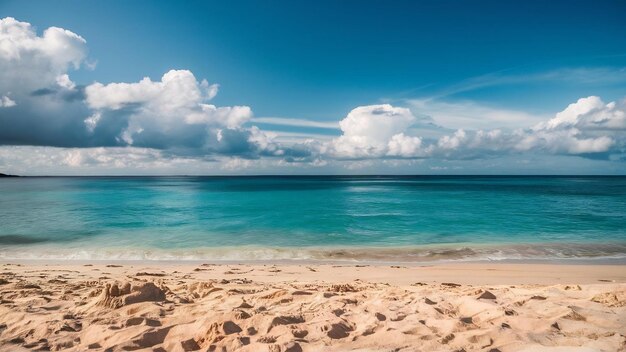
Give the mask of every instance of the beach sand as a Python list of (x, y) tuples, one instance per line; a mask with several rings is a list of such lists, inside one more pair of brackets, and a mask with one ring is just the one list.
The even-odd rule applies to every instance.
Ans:
[(143, 350), (148, 351), (341, 351), (346, 350), (379, 351), (617, 351), (626, 349), (626, 265), (494, 264), (438, 264), (423, 266), (340, 264), (217, 264), (157, 262), (58, 262), (12, 261), (0, 263), (0, 351), (38, 350), (109, 351)]

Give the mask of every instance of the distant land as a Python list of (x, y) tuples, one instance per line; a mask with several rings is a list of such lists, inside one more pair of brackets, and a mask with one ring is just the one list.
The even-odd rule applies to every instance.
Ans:
[(0, 172), (0, 177), (19, 177), (16, 175), (12, 175), (1, 173)]

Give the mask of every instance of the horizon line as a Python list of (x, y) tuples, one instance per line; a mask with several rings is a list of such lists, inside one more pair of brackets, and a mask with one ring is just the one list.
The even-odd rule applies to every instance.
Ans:
[(60, 178), (83, 177), (126, 177), (130, 178), (149, 177), (205, 177), (209, 178), (232, 177), (250, 178), (257, 177), (349, 177), (626, 177), (626, 174), (261, 174), (239, 175), (235, 174), (225, 175), (212, 175), (174, 174), (152, 175), (139, 175), (135, 174), (127, 175), (24, 175), (4, 174), (0, 173), (0, 177), (5, 178), (52, 178), (56, 177)]

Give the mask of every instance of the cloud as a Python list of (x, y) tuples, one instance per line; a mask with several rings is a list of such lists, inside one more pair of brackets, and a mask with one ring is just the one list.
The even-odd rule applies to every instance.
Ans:
[(412, 109), (420, 114), (433, 118), (440, 127), (447, 129), (484, 129), (496, 127), (501, 129), (506, 128), (511, 129), (528, 127), (530, 124), (537, 123), (545, 119), (546, 116), (535, 115), (520, 111), (493, 107), (480, 104), (470, 101), (465, 101), (447, 102), (430, 99), (414, 99), (406, 101)]
[(164, 150), (128, 146), (123, 147), (65, 148), (33, 146), (1, 146), (0, 151), (0, 168), (4, 171), (11, 170), (14, 174), (25, 175), (166, 175), (182, 174), (191, 175), (222, 174), (233, 174), (244, 173), (249, 169), (269, 174), (276, 174), (277, 168), (306, 170), (323, 165), (315, 162), (294, 164), (278, 158), (261, 158), (253, 159), (234, 156), (181, 155)]
[(85, 39), (71, 31), (56, 27), (51, 27), (45, 30), (42, 36), (38, 36), (30, 23), (18, 21), (10, 17), (0, 19), (0, 96), (10, 91), (16, 96), (27, 95), (34, 90), (42, 87), (55, 86), (58, 77), (64, 75), (71, 68), (78, 69), (87, 56), (87, 49)]
[(16, 105), (16, 102), (7, 96), (6, 95), (0, 97), (0, 107), (12, 107)]
[(427, 142), (415, 133), (420, 131), (412, 128), (419, 121), (409, 109), (383, 105), (362, 106), (351, 111), (340, 123), (343, 135), (328, 143), (327, 154), (332, 157), (349, 159), (396, 158), (406, 158), (473, 159), (533, 152), (538, 153), (576, 155), (592, 158), (611, 158), (611, 154), (622, 155), (626, 150), (626, 99), (619, 102), (604, 103), (599, 97), (591, 96), (579, 100), (557, 114), (552, 118), (529, 127), (508, 131), (501, 129), (460, 129)]
[(339, 123), (335, 121), (329, 122), (323, 122), (304, 119), (289, 118), (269, 117), (257, 117), (252, 119), (252, 122), (265, 124), (285, 126), (306, 127), (318, 128), (329, 129), (340, 129)]
[(98, 134), (102, 130), (108, 131), (111, 124), (120, 125), (119, 121), (123, 122), (116, 138), (120, 144), (161, 149), (179, 148), (197, 149), (196, 153), (220, 153), (253, 154), (255, 150), (265, 150), (257, 141), (262, 132), (241, 127), (252, 117), (252, 110), (246, 106), (220, 107), (206, 103), (217, 94), (217, 85), (209, 85), (206, 80), (198, 81), (191, 71), (185, 70), (171, 70), (162, 76), (161, 81), (153, 81), (147, 77), (136, 83), (113, 83), (107, 84), (95, 83), (85, 88), (86, 104), (96, 112), (84, 120), (85, 126), (91, 133)]
[(206, 80), (199, 83), (191, 72), (186, 70), (172, 70), (163, 75), (160, 82), (153, 82), (148, 76), (136, 83), (112, 83), (105, 85), (96, 82), (86, 88), (87, 102), (90, 107), (96, 109), (101, 109), (105, 108), (117, 110), (129, 104), (142, 103), (149, 104), (155, 108), (163, 109), (162, 113), (176, 111), (181, 108), (192, 108), (200, 101), (207, 100), (216, 94), (214, 86), (210, 86)]
[(612, 102), (605, 104), (598, 96), (592, 96), (580, 99), (575, 103), (570, 104), (566, 109), (556, 114), (556, 116), (545, 123), (538, 124), (534, 129), (537, 130), (555, 130), (565, 128), (574, 128), (597, 131), (613, 131), (626, 130), (626, 99), (619, 102)]
[(581, 98), (575, 103), (570, 104), (566, 109), (556, 114), (554, 118), (536, 125), (527, 133), (517, 146), (518, 149), (525, 150), (536, 148), (542, 148), (554, 153), (579, 154), (590, 154), (614, 152), (623, 153), (626, 141), (626, 99), (619, 102), (604, 103), (599, 97), (592, 96), (585, 98)]
[(225, 162), (221, 165), (221, 169), (230, 171), (235, 170), (247, 169), (248, 168), (253, 164), (252, 160), (248, 159), (244, 159), (238, 158), (234, 157), (236, 158), (231, 158)]
[(567, 84), (583, 85), (608, 84), (620, 84), (626, 82), (626, 67), (599, 67), (593, 68), (580, 67), (576, 68), (562, 68), (544, 72), (528, 73), (515, 73), (513, 69), (500, 71), (474, 77), (462, 81), (446, 88), (431, 97), (431, 99), (438, 99), (485, 88), (500, 86), (559, 82)]
[(71, 31), (56, 27), (49, 27), (40, 37), (30, 24), (8, 17), (0, 20), (0, 95), (4, 109), (0, 109), (0, 144), (14, 144), (55, 145), (60, 146), (87, 145), (83, 138), (83, 133), (79, 126), (82, 121), (78, 116), (87, 112), (86, 107), (80, 101), (81, 90), (69, 79), (67, 72), (71, 69), (79, 69), (87, 56), (87, 48), (85, 39)]
[(116, 147), (127, 146), (158, 149), (185, 155), (201, 155), (222, 154), (253, 158), (284, 153), (262, 130), (242, 126), (252, 118), (252, 110), (246, 106), (233, 106), (219, 107), (208, 103), (218, 92), (218, 85), (199, 80), (189, 70), (169, 70), (157, 82), (147, 77), (134, 83), (116, 82), (105, 84), (96, 82), (87, 86), (78, 85), (70, 79), (69, 71), (86, 65), (87, 51), (85, 39), (70, 31), (55, 27), (47, 28), (40, 37), (29, 23), (18, 21), (12, 18), (0, 19), (0, 108), (0, 125), (0, 145), (35, 145), (61, 147)]
[[(0, 20), (0, 136), (2, 167), (14, 167), (17, 174), (25, 164), (46, 169), (57, 167), (96, 173), (97, 169), (147, 171), (153, 169), (168, 172), (192, 169), (200, 173), (208, 169), (237, 170), (251, 168), (298, 167), (302, 168), (333, 167), (356, 169), (418, 165), (422, 160), (457, 161), (531, 155), (574, 155), (586, 158), (622, 161), (626, 160), (626, 100), (606, 103), (596, 96), (581, 98), (553, 116), (537, 116), (520, 111), (484, 106), (471, 101), (444, 102), (428, 99), (406, 101), (406, 107), (387, 104), (357, 106), (338, 122), (316, 121), (295, 118), (255, 117), (249, 106), (216, 106), (210, 102), (218, 94), (219, 86), (198, 78), (189, 70), (170, 70), (157, 79), (146, 77), (136, 82), (121, 82), (81, 84), (71, 80), (72, 71), (83, 68), (92, 69), (85, 39), (66, 29), (51, 27), (39, 35), (30, 24), (9, 17)], [(521, 78), (494, 75), (466, 82), (456, 87), (456, 92), (491, 85), (507, 84)], [(256, 125), (288, 126), (292, 131), (266, 131)], [(578, 80), (593, 80), (593, 76), (585, 72), (575, 72)], [(549, 75), (532, 78), (537, 80), (554, 79)]]
[(554, 154), (564, 154), (597, 157), (623, 153), (626, 141), (626, 101), (604, 103), (599, 97), (591, 96), (586, 98), (582, 98), (557, 114), (553, 118), (526, 129), (519, 129), (509, 133), (498, 130), (482, 130), (467, 132), (460, 130), (453, 135), (441, 137), (438, 142), (437, 148), (432, 148), (433, 153), (443, 150), (456, 151), (456, 155), (466, 155), (468, 151), (487, 151), (504, 153), (525, 152), (538, 152)]
[(186, 157), (168, 154), (164, 151), (148, 148), (124, 147), (67, 148), (24, 146), (5, 146), (0, 148), (0, 164), (18, 174), (61, 175), (72, 175), (79, 174), (90, 175), (109, 174), (113, 175), (120, 174), (171, 174), (185, 172), (196, 174), (206, 173), (206, 171), (215, 167), (216, 160), (210, 158)]
[(356, 107), (339, 123), (342, 135), (331, 142), (328, 148), (330, 155), (337, 158), (352, 159), (374, 158), (383, 157), (387, 155), (404, 156), (408, 150), (416, 154), (422, 141), (417, 137), (409, 137), (403, 133), (418, 121), (408, 108), (394, 107), (388, 104)]
[(386, 155), (390, 156), (405, 157), (411, 157), (418, 156), (421, 152), (420, 148), (422, 144), (421, 138), (417, 137), (408, 136), (403, 133), (399, 133), (392, 136), (387, 145), (388, 149)]

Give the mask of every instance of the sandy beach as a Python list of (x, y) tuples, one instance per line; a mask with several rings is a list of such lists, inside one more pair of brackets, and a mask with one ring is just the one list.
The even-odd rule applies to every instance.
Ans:
[(485, 264), (440, 264), (421, 266), (346, 264), (226, 264), (167, 262), (54, 262), (14, 261), (0, 263), (0, 351), (38, 350), (101, 351), (344, 351), (619, 351), (626, 349), (626, 269), (619, 265)]

